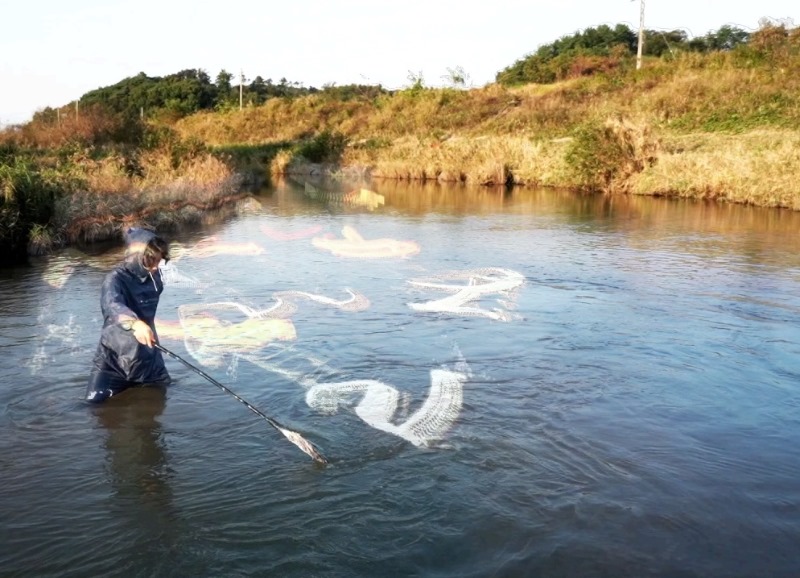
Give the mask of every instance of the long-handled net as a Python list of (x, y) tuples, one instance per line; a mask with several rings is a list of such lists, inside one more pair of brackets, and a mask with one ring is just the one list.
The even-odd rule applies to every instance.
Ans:
[(232, 396), (266, 421), (272, 426), (280, 432), (290, 441), (317, 462), (324, 464), (330, 463), (315, 446), (300, 434), (285, 427), (274, 419), (266, 415), (227, 387), (176, 354), (159, 344), (155, 344), (155, 347), (164, 353), (180, 362), (206, 379), (213, 384)]

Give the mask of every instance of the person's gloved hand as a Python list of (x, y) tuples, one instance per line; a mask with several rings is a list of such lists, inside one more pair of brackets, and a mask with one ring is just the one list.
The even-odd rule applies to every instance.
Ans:
[(131, 324), (131, 329), (134, 336), (138, 342), (152, 348), (156, 341), (154, 333), (147, 323), (140, 320), (137, 320)]

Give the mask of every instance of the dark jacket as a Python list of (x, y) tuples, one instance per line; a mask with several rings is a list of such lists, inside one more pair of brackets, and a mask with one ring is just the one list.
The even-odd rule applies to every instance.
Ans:
[[(138, 319), (148, 324), (157, 338), (154, 320), (160, 296), (164, 287), (160, 272), (153, 275), (142, 265), (142, 255), (147, 243), (155, 234), (147, 230), (132, 228), (126, 234), (127, 249), (124, 261), (105, 277), (101, 291), (101, 308), (104, 320), (100, 341), (94, 360), (93, 374), (87, 390), (87, 400), (100, 401), (128, 386), (147, 383), (168, 382), (170, 378), (160, 351), (141, 344), (136, 340), (132, 331), (123, 326), (120, 317)], [(109, 386), (113, 391), (107, 395), (101, 395), (101, 390)], [(106, 376), (101, 378), (98, 372)]]

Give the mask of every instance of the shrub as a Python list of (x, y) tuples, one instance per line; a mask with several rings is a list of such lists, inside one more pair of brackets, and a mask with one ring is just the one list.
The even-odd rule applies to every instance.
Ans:
[(314, 137), (301, 143), (296, 149), (296, 153), (311, 162), (317, 163), (328, 162), (335, 162), (340, 159), (348, 143), (347, 137), (339, 133), (326, 130)]
[(56, 198), (62, 186), (66, 186), (66, 182), (61, 184), (51, 171), (38, 167), (30, 160), (21, 156), (15, 156), (13, 161), (0, 165), (0, 250), (11, 262), (18, 262), (25, 259), (31, 231), (34, 225), (47, 225), (53, 213)]
[(567, 151), (566, 158), (573, 178), (580, 189), (588, 191), (619, 192), (625, 191), (627, 187), (627, 179), (634, 174), (641, 172), (655, 162), (660, 143), (651, 135), (649, 127), (645, 125), (637, 125), (623, 119), (609, 119), (602, 123), (591, 122), (583, 125), (576, 129), (574, 137)]

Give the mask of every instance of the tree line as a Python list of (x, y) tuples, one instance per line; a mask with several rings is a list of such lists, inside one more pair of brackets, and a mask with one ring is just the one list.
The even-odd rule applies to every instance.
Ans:
[[(359, 94), (373, 96), (386, 91), (379, 86), (349, 85), (343, 86), (327, 85), (320, 89), (282, 78), (276, 83), (259, 75), (249, 81), (243, 78), (238, 78), (224, 69), (219, 72), (213, 82), (207, 72), (201, 69), (187, 69), (163, 77), (149, 76), (142, 72), (110, 86), (98, 88), (85, 94), (79, 99), (78, 108), (100, 108), (108, 113), (131, 119), (146, 115), (175, 119), (201, 111), (233, 109), (241, 106), (257, 106), (272, 98), (293, 98), (321, 92), (339, 100), (347, 100)], [(63, 111), (49, 107), (35, 113), (33, 120), (41, 122), (56, 122)], [(69, 104), (63, 114), (74, 114)]]
[[(497, 73), (496, 82), (505, 85), (515, 85), (531, 83), (548, 84), (575, 77), (610, 71), (623, 65), (638, 51), (638, 34), (625, 24), (619, 24), (613, 27), (603, 25), (565, 36), (551, 43), (540, 46), (537, 50)], [(651, 30), (644, 30), (643, 56), (670, 58), (682, 52), (707, 53), (715, 51), (728, 51), (748, 43), (751, 34), (742, 29), (726, 25), (715, 32), (710, 32), (704, 36), (690, 39), (684, 30), (674, 30), (666, 32)]]
[[(207, 72), (201, 69), (187, 69), (164, 77), (148, 76), (143, 72), (110, 86), (99, 88), (83, 95), (77, 104), (79, 108), (98, 108), (128, 121), (144, 116), (173, 120), (201, 111), (222, 111), (245, 106), (258, 106), (272, 98), (291, 98), (320, 93), (336, 100), (347, 100), (358, 97), (372, 98), (392, 92), (379, 85), (325, 85), (320, 89), (282, 78), (277, 83), (258, 75), (250, 81), (222, 69), (213, 81)], [(496, 74), (495, 82), (508, 86), (531, 83), (548, 84), (571, 78), (612, 71), (629, 65), (638, 48), (638, 34), (624, 23), (614, 26), (602, 25), (564, 36), (537, 49)], [(741, 28), (726, 25), (703, 36), (690, 38), (685, 30), (660, 31), (644, 30), (643, 55), (647, 57), (672, 58), (681, 53), (708, 53), (718, 51), (732, 51), (747, 45), (753, 35)], [(34, 121), (52, 123), (58, 120), (60, 114), (74, 114), (70, 109), (76, 102), (59, 109), (49, 107), (34, 114)], [(786, 30), (781, 26), (766, 26), (767, 29)]]

